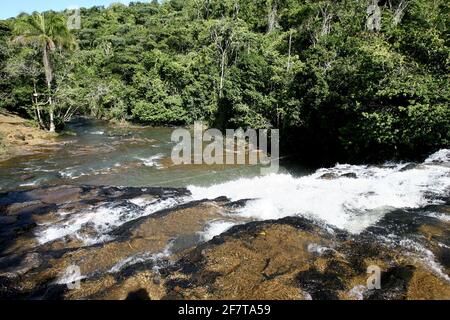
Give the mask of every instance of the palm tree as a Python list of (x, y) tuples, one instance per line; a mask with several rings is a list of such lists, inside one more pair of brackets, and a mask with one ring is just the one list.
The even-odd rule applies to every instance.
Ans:
[(57, 48), (63, 48), (72, 49), (76, 46), (75, 39), (68, 28), (65, 18), (62, 16), (51, 12), (49, 13), (34, 13), (24, 18), (17, 23), (14, 30), (16, 35), (13, 41), (24, 45), (37, 46), (42, 52), (43, 63), (48, 94), (49, 132), (55, 132), (54, 106), (52, 99), (52, 91), (53, 71), (50, 57), (50, 53)]

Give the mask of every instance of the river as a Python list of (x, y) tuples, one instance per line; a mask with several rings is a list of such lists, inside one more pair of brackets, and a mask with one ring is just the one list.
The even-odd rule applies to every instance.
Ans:
[[(58, 210), (45, 208), (44, 218), (34, 218), (31, 234), (32, 244), (23, 239), (3, 250), (3, 256), (13, 247), (25, 248), (23, 252), (40, 249), (43, 255), (64, 248), (80, 248), (86, 250), (117, 242), (117, 235), (133, 224), (150, 216), (161, 217), (168, 211), (182, 211), (192, 205), (198, 209), (193, 215), (202, 214), (194, 224), (192, 220), (175, 220), (160, 230), (148, 233), (167, 232), (171, 235), (161, 236), (159, 249), (147, 247), (120, 255), (118, 250), (114, 259), (105, 258), (105, 270), (119, 272), (123, 267), (149, 260), (164, 259), (187, 248), (206, 242), (234, 227), (251, 222), (275, 220), (291, 217), (310, 219), (332, 233), (333, 227), (345, 231), (351, 237), (370, 235), (385, 246), (399, 248), (422, 263), (445, 283), (450, 284), (449, 272), (450, 170), (450, 150), (443, 149), (416, 163), (386, 163), (382, 165), (351, 165), (341, 164), (328, 168), (312, 168), (282, 166), (278, 174), (260, 175), (260, 166), (174, 166), (169, 159), (174, 144), (171, 140), (172, 128), (118, 127), (104, 122), (85, 119), (79, 119), (69, 124), (67, 133), (58, 139), (62, 146), (53, 149), (45, 148), (40, 154), (18, 158), (0, 164), (0, 187), (3, 193), (0, 204), (12, 206), (20, 198), (29, 197), (43, 186), (116, 186), (126, 194), (117, 198), (92, 196), (72, 208), (56, 203)], [(434, 226), (433, 232), (424, 237), (424, 231), (416, 226), (419, 219), (421, 224)], [(86, 265), (84, 273), (97, 274), (102, 267)], [(145, 188), (164, 187), (156, 196)], [(202, 201), (211, 204), (213, 209), (201, 210)], [(86, 257), (103, 257), (98, 254), (86, 253)], [(232, 204), (225, 204), (221, 197)], [(43, 203), (49, 203), (36, 196)]]
[[(173, 166), (170, 159), (172, 149), (175, 144), (171, 140), (171, 135), (174, 129), (168, 128), (134, 127), (123, 127), (112, 125), (102, 121), (80, 118), (68, 124), (66, 132), (56, 140), (65, 146), (61, 148), (53, 148), (43, 147), (40, 154), (16, 158), (0, 164), (0, 190), (14, 190), (21, 187), (33, 187), (45, 185), (73, 184), (129, 186), (127, 187), (156, 186), (184, 187), (191, 184), (196, 185), (209, 185), (235, 179), (243, 176), (250, 177), (258, 175), (260, 171), (260, 166), (204, 166), (200, 165), (184, 166)], [(280, 172), (288, 172), (283, 167)]]

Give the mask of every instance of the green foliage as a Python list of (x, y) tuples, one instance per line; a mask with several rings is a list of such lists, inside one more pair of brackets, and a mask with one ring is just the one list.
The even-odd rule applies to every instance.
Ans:
[[(366, 27), (368, 3), (364, 1), (300, 0), (172, 0), (163, 2), (116, 4), (108, 8), (98, 7), (81, 10), (82, 29), (74, 31), (79, 49), (72, 52), (56, 50), (50, 55), (55, 78), (52, 85), (57, 114), (61, 122), (67, 120), (66, 114), (79, 113), (101, 118), (133, 121), (153, 125), (189, 125), (197, 119), (221, 128), (241, 127), (280, 128), (282, 140), (288, 149), (334, 160), (380, 160), (393, 157), (412, 157), (449, 145), (449, 61), (448, 31), (450, 7), (448, 1), (408, 0), (406, 8), (399, 7), (401, 0), (380, 1), (382, 16), (380, 31), (370, 32)], [(36, 118), (31, 97), (34, 91), (45, 92), (46, 80), (40, 49), (35, 46), (19, 47), (10, 42), (15, 32), (34, 16), (25, 16), (0, 22), (0, 83), (1, 95), (0, 106)], [(48, 13), (54, 19), (62, 19), (65, 13)]]

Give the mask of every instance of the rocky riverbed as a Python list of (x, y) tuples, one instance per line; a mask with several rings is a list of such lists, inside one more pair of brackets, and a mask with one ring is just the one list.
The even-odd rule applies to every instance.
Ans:
[[(190, 190), (182, 188), (135, 188), (72, 186), (68, 185), (4, 193), (0, 195), (0, 299), (450, 299), (450, 202), (443, 198), (440, 204), (414, 209), (392, 210), (362, 232), (352, 233), (300, 215), (276, 220), (254, 221), (239, 214), (249, 200), (233, 201), (225, 197), (205, 200), (193, 199)], [(371, 265), (381, 269), (381, 289), (367, 289), (368, 269)]]
[[(69, 133), (55, 138), (57, 145), (47, 148), (24, 143), (19, 149), (33, 151), (30, 155), (17, 157), (0, 163), (0, 299), (450, 299), (450, 149), (440, 150), (417, 163), (400, 162), (371, 165), (338, 164), (329, 168), (308, 168), (281, 166), (279, 174), (261, 175), (259, 166), (172, 166), (169, 160), (173, 146), (170, 129), (122, 127), (83, 118), (68, 124)], [(8, 118), (9, 137), (16, 128), (29, 128)], [(379, 270), (380, 289), (370, 289), (366, 283), (372, 283)]]

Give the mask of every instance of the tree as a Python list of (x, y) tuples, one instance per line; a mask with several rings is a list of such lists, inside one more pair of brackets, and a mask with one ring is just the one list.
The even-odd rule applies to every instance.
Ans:
[(219, 97), (223, 96), (224, 83), (227, 64), (229, 63), (230, 59), (244, 43), (244, 38), (248, 31), (241, 25), (240, 21), (236, 21), (227, 19), (221, 19), (215, 23), (211, 28), (211, 37), (219, 55), (220, 74), (219, 93)]
[(279, 19), (278, 15), (278, 11), (277, 2), (275, 1), (268, 1), (268, 5), (269, 7), (267, 21), (268, 19), (267, 25), (268, 25), (267, 29), (267, 33), (271, 33), (277, 26), (278, 28), (278, 19)]
[[(56, 19), (59, 14), (26, 15), (0, 22), (0, 107), (31, 117), (48, 129), (52, 112), (56, 127), (73, 114), (83, 114), (108, 120), (125, 120), (154, 125), (190, 125), (195, 119), (222, 128), (250, 127), (259, 128), (280, 128), (285, 144), (284, 149), (290, 153), (300, 150), (317, 158), (339, 161), (383, 160), (394, 157), (412, 157), (447, 146), (450, 140), (449, 119), (449, 57), (448, 26), (450, 22), (450, 3), (445, 0), (366, 0), (362, 1), (312, 0), (167, 0), (160, 3), (143, 2), (80, 10), (84, 20), (82, 29), (73, 31), (80, 47), (76, 51), (62, 50), (66, 45), (55, 29), (48, 30), (48, 20)], [(12, 30), (24, 25), (17, 41), (29, 46), (11, 45)]]
[[(49, 122), (48, 129), (51, 132), (55, 132), (55, 107), (52, 98), (52, 84), (54, 75), (53, 72), (51, 58), (51, 53), (57, 49), (73, 49), (76, 44), (74, 38), (68, 29), (66, 21), (62, 16), (52, 13), (34, 13), (31, 15), (19, 20), (14, 29), (15, 36), (13, 41), (24, 45), (29, 45), (38, 47), (41, 51), (47, 89)], [(37, 93), (34, 94), (36, 98)]]
[(394, 17), (392, 22), (393, 26), (397, 26), (401, 21), (405, 13), (406, 8), (409, 6), (408, 0), (397, 0), (396, 4), (392, 2), (396, 2), (395, 0), (389, 0), (389, 5), (392, 11), (393, 8), (394, 10)]

